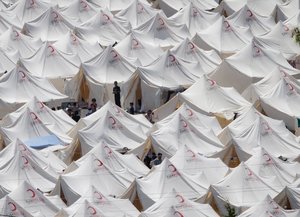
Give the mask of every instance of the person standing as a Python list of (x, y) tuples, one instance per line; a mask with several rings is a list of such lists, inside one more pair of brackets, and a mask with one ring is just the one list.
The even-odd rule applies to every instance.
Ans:
[(93, 98), (91, 104), (90, 103), (90, 108), (92, 113), (96, 112), (97, 108), (97, 105), (96, 100), (97, 99)]
[(134, 107), (134, 103), (132, 102), (130, 102), (130, 106), (129, 111), (130, 114), (134, 115), (135, 111)]
[(121, 94), (120, 96), (121, 90), (122, 89), (118, 86), (118, 82), (116, 81), (115, 80), (114, 85), (113, 92), (115, 100), (115, 104), (120, 107), (121, 107), (121, 101), (120, 103)]

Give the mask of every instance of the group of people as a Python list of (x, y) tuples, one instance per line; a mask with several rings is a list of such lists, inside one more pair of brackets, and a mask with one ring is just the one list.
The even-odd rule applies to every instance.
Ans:
[(151, 169), (154, 166), (160, 165), (162, 162), (162, 153), (158, 153), (157, 155), (153, 152), (149, 152), (144, 159), (144, 163), (147, 167)]

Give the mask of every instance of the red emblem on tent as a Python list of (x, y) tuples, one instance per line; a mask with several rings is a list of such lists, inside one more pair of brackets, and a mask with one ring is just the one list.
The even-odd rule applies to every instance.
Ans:
[(108, 155), (111, 155), (112, 153), (112, 152), (111, 148), (106, 145), (105, 144), (104, 148), (107, 152)]
[(276, 202), (272, 200), (268, 203), (272, 206), (273, 209), (278, 210), (279, 208), (279, 206), (275, 203)]
[(283, 24), (284, 31), (288, 32), (290, 30), (288, 26), (284, 25)]
[(174, 216), (183, 217), (184, 217), (184, 215), (178, 211), (175, 211), (174, 214)]
[(259, 49), (256, 45), (253, 46), (254, 52), (257, 56), (258, 55), (261, 53), (260, 47)]
[(194, 158), (196, 157), (196, 154), (191, 150), (187, 150), (187, 153), (191, 153), (191, 157)]
[(266, 154), (263, 154), (264, 157), (267, 163), (270, 163), (272, 160), (269, 155), (265, 153)]
[(33, 198), (37, 195), (36, 194), (32, 189), (28, 189), (27, 192), (29, 192), (31, 194), (31, 198)]
[(285, 85), (287, 85), (290, 92), (294, 92), (295, 90), (294, 86), (292, 84), (288, 83)]
[(171, 54), (171, 55), (168, 56), (171, 62), (174, 63), (176, 60), (175, 56)]
[(211, 87), (212, 85), (212, 87), (216, 85), (216, 81), (212, 80), (213, 79), (208, 79), (208, 80), (210, 84)]
[(36, 102), (39, 104), (39, 108), (42, 109), (46, 106), (41, 102)]
[(19, 144), (18, 146), (20, 147), (20, 151), (27, 151), (27, 149), (25, 145), (23, 144)]
[(195, 46), (192, 42), (188, 42), (188, 45), (191, 50), (192, 50), (196, 47)]
[(35, 5), (35, 1), (34, 0), (30, 0), (30, 4), (31, 6)]
[(245, 169), (247, 173), (248, 176), (252, 176), (253, 174), (253, 173), (250, 169), (246, 167)]
[(179, 203), (184, 203), (185, 200), (184, 200), (183, 196), (182, 196), (178, 194), (174, 197), (177, 198)]
[(167, 168), (169, 168), (171, 172), (177, 172), (177, 171), (176, 167), (172, 164), (171, 164), (167, 166), (169, 167)]
[(112, 125), (115, 125), (116, 123), (116, 121), (114, 117), (110, 116), (109, 115), (109, 120), (110, 120)]
[(106, 21), (110, 21), (110, 17), (106, 14), (101, 15), (104, 17)]
[(184, 120), (180, 120), (182, 124), (183, 129), (184, 128), (187, 128), (188, 126), (187, 122)]
[(24, 71), (20, 70), (19, 69), (19, 73), (20, 75), (22, 80), (24, 80), (26, 77), (26, 75)]
[(91, 206), (89, 206), (88, 209), (90, 213), (90, 214), (95, 215), (97, 212), (95, 208)]
[(95, 197), (99, 200), (103, 200), (103, 195), (97, 191), (94, 192)]
[(11, 211), (16, 211), (17, 209), (15, 204), (11, 202), (8, 202), (8, 206), (10, 207)]
[(247, 12), (246, 12), (248, 17), (253, 17), (253, 12), (252, 11), (248, 9)]
[(159, 18), (158, 21), (161, 26), (164, 26), (165, 24), (164, 20), (161, 18)]
[(117, 52), (115, 50), (111, 50), (111, 53), (113, 58), (117, 58), (118, 56)]
[(51, 13), (53, 16), (53, 20), (56, 21), (58, 20), (59, 16), (57, 13), (58, 12), (52, 11), (52, 13)]
[(33, 112), (30, 112), (30, 115), (34, 121), (37, 121), (38, 119), (37, 115)]
[(231, 27), (228, 21), (225, 20), (224, 23), (225, 29), (226, 31), (230, 30)]
[(262, 125), (265, 131), (267, 132), (271, 132), (272, 130), (268, 124), (267, 122), (263, 122)]
[(80, 2), (80, 6), (81, 4), (83, 9), (87, 9), (88, 7), (88, 5), (86, 1), (81, 0)]
[(281, 70), (279, 71), (281, 72), (283, 77), (287, 77), (287, 73), (285, 71)]
[(24, 156), (21, 156), (21, 157), (23, 160), (24, 165), (28, 165), (29, 163), (28, 159)]
[(98, 159), (93, 160), (97, 162), (97, 166), (100, 167), (101, 167), (103, 166), (103, 162), (100, 160)]
[(50, 52), (50, 55), (54, 54), (55, 50), (53, 46), (52, 45), (48, 45), (47, 47)]
[(194, 17), (198, 15), (198, 11), (194, 6), (192, 9), (192, 14)]
[(193, 116), (193, 111), (190, 109), (186, 109), (186, 111), (189, 117), (190, 115), (190, 117)]
[(14, 35), (17, 39), (20, 35), (19, 32), (15, 30), (13, 30)]
[(137, 8), (139, 13), (140, 13), (144, 11), (144, 8), (142, 4), (141, 3), (137, 3)]

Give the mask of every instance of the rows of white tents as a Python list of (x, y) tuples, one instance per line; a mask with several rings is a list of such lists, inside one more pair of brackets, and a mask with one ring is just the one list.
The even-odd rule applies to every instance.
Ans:
[[(0, 0), (0, 216), (29, 217), (117, 217), (150, 217), (154, 216), (173, 217), (208, 217), (228, 216), (231, 212), (240, 217), (300, 217), (300, 84), (300, 45), (295, 36), (300, 27), (300, 0), (200, 0), (159, 0), (151, 2), (138, 0)], [(75, 122), (65, 111), (50, 109), (66, 102), (89, 102), (92, 98), (96, 99), (98, 107), (96, 112)], [(148, 153), (162, 153), (163, 161), (150, 169), (142, 162)], [(116, 80), (120, 86), (122, 108), (114, 104), (113, 86)], [(132, 101), (139, 114), (131, 115), (126, 110)], [(142, 112), (153, 110), (152, 117), (154, 124), (148, 121)]]

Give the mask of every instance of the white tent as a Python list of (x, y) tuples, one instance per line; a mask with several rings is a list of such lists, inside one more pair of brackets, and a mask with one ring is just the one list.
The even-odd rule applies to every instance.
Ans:
[(1, 47), (6, 50), (12, 50), (16, 52), (19, 52), (21, 57), (29, 57), (33, 55), (38, 49), (42, 44), (41, 40), (39, 39), (32, 38), (23, 34), (13, 27), (10, 27), (9, 29), (0, 36), (0, 47)]
[(19, 59), (20, 55), (18, 51), (10, 49), (2, 48), (2, 44), (0, 41), (0, 56), (1, 60), (0, 65), (0, 76), (1, 76), (5, 73), (12, 71), (16, 66), (16, 64)]
[(15, 153), (13, 157), (10, 157), (3, 161), (1, 166), (0, 173), (0, 198), (1, 198), (10, 192), (15, 190), (22, 182), (26, 181), (32, 185), (35, 189), (39, 189), (43, 192), (49, 192), (55, 187), (55, 183), (57, 180), (57, 174), (55, 174), (53, 170), (51, 172), (41, 165), (31, 156), (29, 151), (24, 151), (24, 147), (27, 147), (23, 144), (18, 139), (15, 143), (23, 145), (19, 145), (21, 146), (16, 145)]
[(15, 3), (5, 10), (8, 14), (16, 15), (22, 23), (23, 24), (27, 22), (29, 22), (37, 18), (41, 15), (46, 11), (48, 10), (48, 8), (52, 6), (52, 2), (51, 4), (50, 1), (44, 0), (19, 0), (15, 2)]
[(268, 194), (273, 198), (277, 196), (277, 194), (283, 190), (284, 186), (280, 184), (277, 179), (273, 178), (264, 178), (256, 174), (247, 166), (242, 162), (241, 162), (239, 166), (234, 169), (230, 174), (226, 176), (223, 180), (216, 184), (213, 184), (210, 189), (212, 193), (215, 202), (219, 210), (221, 215), (227, 214), (225, 206), (228, 203), (235, 209), (237, 214), (239, 214), (247, 209), (252, 206), (262, 201)]
[(183, 103), (178, 109), (167, 116), (166, 117), (162, 116), (154, 116), (154, 120), (157, 121), (152, 129), (154, 130), (154, 129), (163, 127), (171, 121), (175, 117), (179, 115), (183, 117), (195, 126), (199, 126), (201, 128), (211, 129), (215, 134), (216, 135), (218, 135), (222, 129), (216, 117), (206, 115), (192, 108), (185, 103)]
[(204, 74), (209, 74), (211, 69), (205, 65), (198, 62), (190, 62), (177, 57), (170, 51), (166, 51), (164, 54), (151, 64), (147, 66), (138, 68), (139, 76), (141, 80), (142, 106), (144, 110), (150, 109), (154, 107), (158, 107), (162, 105), (166, 101), (170, 98), (170, 91), (178, 92), (191, 86), (195, 82)]
[(143, 0), (133, 0), (128, 6), (116, 14), (115, 16), (125, 20), (129, 21), (132, 27), (134, 28), (142, 24), (154, 16), (158, 10), (153, 8), (147, 1)]
[(247, 27), (241, 27), (237, 26), (233, 23), (221, 16), (216, 22), (206, 29), (196, 34), (193, 39), (194, 43), (205, 50), (209, 50), (214, 49), (223, 57), (229, 56), (239, 51), (247, 45), (248, 45), (253, 36), (249, 28)]
[(40, 16), (33, 20), (24, 24), (23, 29), (24, 34), (28, 35), (32, 37), (41, 38), (42, 41), (53, 41), (51, 42), (58, 40), (65, 35), (72, 29), (75, 27), (70, 23), (70, 22), (66, 20), (62, 14), (57, 10), (57, 7), (50, 7), (50, 8), (40, 15)]
[(2, 126), (6, 126), (10, 125), (16, 121), (19, 117), (26, 113), (28, 107), (32, 112), (33, 112), (37, 114), (42, 122), (46, 123), (48, 128), (51, 129), (58, 130), (62, 132), (67, 134), (68, 130), (69, 131), (75, 126), (76, 122), (69, 116), (64, 112), (56, 111), (54, 111), (48, 107), (41, 101), (36, 97), (33, 97), (33, 98), (17, 110), (5, 116), (2, 120)]
[(95, 146), (96, 146), (103, 142), (109, 144), (111, 148), (118, 151), (122, 151), (125, 146), (130, 150), (138, 149), (141, 145), (142, 146), (146, 139), (147, 138), (139, 124), (138, 123), (121, 118), (108, 111), (104, 116), (86, 127), (78, 131), (78, 133), (81, 145), (82, 153), (85, 154)]
[(197, 5), (191, 1), (191, 2), (172, 16), (168, 18), (168, 22), (169, 21), (179, 24), (185, 24), (188, 28), (191, 34), (191, 36), (195, 36), (196, 32), (200, 32), (205, 29), (212, 25), (214, 23), (220, 18), (220, 14), (218, 13), (206, 11), (197, 7)]
[(84, 22), (88, 20), (97, 14), (98, 9), (92, 5), (89, 1), (83, 0), (77, 0), (73, 1), (69, 4), (62, 7), (58, 9), (60, 13), (73, 23), (75, 25), (79, 25)]
[(81, 63), (80, 59), (76, 53), (67, 53), (59, 49), (59, 47), (55, 45), (48, 42), (44, 42), (37, 52), (33, 56), (26, 58), (22, 58), (20, 61), (23, 66), (31, 73), (36, 76), (47, 78), (55, 79), (60, 78), (69, 78), (73, 77), (78, 73), (80, 64)]
[(214, 184), (212, 183), (216, 183), (225, 177), (230, 171), (228, 167), (221, 159), (217, 158), (208, 158), (198, 153), (197, 152), (195, 148), (194, 149), (189, 145), (184, 145), (180, 147), (172, 158), (170, 158), (170, 162), (179, 170), (191, 175), (196, 175), (200, 173), (198, 172), (203, 172), (209, 183)]
[[(2, 215), (16, 215), (18, 216), (14, 209), (18, 207), (21, 207), (33, 216), (40, 216), (49, 217), (53, 216), (58, 212), (61, 207), (59, 207), (55, 204), (49, 199), (45, 196), (33, 186), (28, 183), (29, 182), (24, 181), (20, 186), (6, 196), (0, 200), (0, 211)], [(10, 200), (15, 201), (14, 203), (7, 202)], [(62, 199), (60, 204), (64, 204), (63, 203)]]
[(0, 13), (0, 34), (2, 34), (8, 29), (11, 27), (13, 27), (18, 31), (20, 31), (22, 27), (21, 21), (19, 19), (16, 15), (17, 14), (9, 14), (8, 12), (2, 11)]
[(268, 195), (267, 195), (264, 200), (255, 205), (244, 212), (241, 214), (237, 216), (240, 217), (268, 217), (273, 216), (292, 217), (296, 217), (300, 215), (300, 211), (298, 210), (286, 210), (281, 207)]
[(25, 111), (12, 123), (8, 125), (0, 127), (0, 131), (4, 141), (6, 145), (18, 138), (20, 138), (26, 145), (40, 149), (50, 146), (56, 146), (60, 147), (71, 143), (72, 139), (59, 129), (48, 123), (43, 121), (39, 118), (40, 114), (33, 112), (34, 111), (27, 107)]
[(174, 188), (169, 194), (164, 197), (160, 199), (154, 204), (144, 211), (142, 212), (141, 217), (149, 217), (162, 216), (164, 217), (183, 216), (212, 217), (218, 217), (219, 215), (214, 211), (210, 205), (197, 203), (193, 201), (188, 199), (182, 195), (181, 196), (181, 192), (177, 192)]
[(275, 22), (274, 17), (270, 15), (268, 17), (260, 15), (255, 11), (257, 10), (252, 10), (246, 5), (243, 7), (238, 11), (227, 17), (227, 21), (228, 19), (232, 25), (247, 27), (250, 29), (253, 35), (262, 35), (268, 32), (275, 26)]
[(96, 15), (95, 15), (90, 19), (75, 28), (75, 34), (81, 38), (86, 40), (90, 42), (99, 42), (102, 46), (106, 46), (111, 45), (122, 40), (130, 31), (131, 27), (128, 21), (116, 17), (106, 8), (99, 10)]
[(58, 48), (59, 50), (64, 52), (65, 53), (70, 53), (77, 54), (82, 62), (88, 61), (103, 51), (103, 50), (100, 45), (96, 42), (91, 42), (81, 39), (71, 32), (68, 32), (65, 36), (53, 44), (53, 46)]
[(160, 8), (165, 12), (165, 13), (168, 17), (174, 14), (179, 11), (191, 2), (197, 7), (203, 10), (210, 10), (215, 8), (219, 5), (213, 0), (185, 0), (181, 1), (171, 0), (158, 0)]
[(98, 159), (95, 155), (91, 154), (87, 160), (78, 168), (76, 170), (66, 174), (61, 175), (55, 189), (54, 188), (53, 194), (57, 194), (59, 195), (63, 194), (66, 199), (68, 205), (72, 204), (87, 192), (92, 185), (103, 194), (109, 196), (117, 197), (121, 197), (125, 192), (129, 194), (128, 191), (134, 191), (134, 186), (132, 185), (134, 181), (135, 177), (129, 173), (127, 169), (119, 170), (115, 170), (111, 168)]
[(200, 173), (196, 176), (191, 176), (186, 174), (182, 171), (179, 171), (166, 157), (161, 164), (157, 166), (145, 177), (136, 180), (137, 186), (137, 190), (138, 196), (144, 209), (148, 208), (156, 202), (163, 198), (166, 198), (174, 188), (177, 192), (181, 192), (182, 196), (188, 199), (193, 200), (199, 202), (203, 202), (206, 196), (209, 185), (204, 174)]
[(113, 88), (114, 81), (117, 81), (121, 89), (121, 105), (127, 107), (129, 103), (135, 101), (136, 83), (137, 78), (136, 67), (139, 63), (137, 59), (130, 58), (121, 56), (113, 47), (109, 46), (105, 50), (83, 64), (80, 71), (68, 84), (66, 88), (66, 93), (70, 98), (77, 99), (82, 98), (89, 102), (94, 97), (97, 101), (98, 105), (104, 105), (108, 100), (114, 101)]
[(223, 150), (224, 146), (218, 138), (210, 128), (202, 127), (204, 126), (195, 125), (183, 116), (179, 114), (177, 114), (163, 126), (157, 130), (151, 133), (150, 137), (152, 144), (152, 146), (156, 153), (161, 153), (165, 156), (170, 157), (174, 155), (182, 146), (187, 145), (193, 150), (205, 156), (211, 156)]
[(39, 78), (32, 75), (23, 67), (18, 66), (10, 72), (6, 74), (0, 78), (0, 96), (1, 118), (9, 112), (15, 110), (23, 104), (31, 100), (33, 93), (43, 102), (49, 102), (55, 100), (55, 101), (65, 99), (68, 97), (58, 92), (54, 87), (49, 81), (44, 78)]
[(293, 39), (290, 34), (290, 29), (280, 21), (279, 21), (273, 29), (268, 33), (262, 36), (256, 37), (256, 42), (265, 48), (280, 51), (285, 58), (289, 60), (293, 60), (300, 56), (300, 48)]
[(286, 161), (282, 160), (283, 158), (280, 159), (268, 152), (263, 148), (258, 148), (257, 150), (256, 148), (254, 155), (248, 159), (245, 163), (254, 173), (260, 176), (268, 178), (276, 177), (283, 186), (289, 185), (295, 182), (298, 178), (300, 173), (300, 169), (299, 165), (300, 165), (298, 162), (291, 162), (287, 160)]
[[(287, 74), (296, 76), (300, 76), (300, 71), (292, 67), (282, 55), (280, 52), (273, 50), (268, 49), (258, 45), (254, 39), (250, 44), (245, 47), (239, 52), (231, 56), (226, 58), (215, 72), (211, 76), (211, 78), (217, 81), (220, 85), (229, 87), (233, 86), (238, 92), (242, 93), (247, 87), (253, 83), (257, 82), (263, 78), (271, 72), (279, 67), (284, 70)], [(234, 82), (238, 80), (240, 82)]]
[(73, 170), (77, 168), (81, 165), (85, 163), (84, 162), (89, 160), (90, 155), (94, 155), (95, 156), (102, 162), (114, 170), (118, 171), (122, 170), (127, 169), (129, 173), (137, 178), (144, 176), (149, 172), (149, 169), (133, 154), (125, 154), (123, 155), (112, 149), (113, 145), (106, 143), (103, 141), (92, 149), (84, 155), (79, 159), (71, 164), (67, 170), (69, 171)]
[(190, 40), (187, 38), (184, 40), (179, 44), (178, 45), (171, 49), (172, 53), (178, 57), (183, 59), (184, 60), (194, 62), (198, 62), (203, 70), (206, 74), (210, 74), (212, 72), (220, 65), (222, 61), (216, 51), (212, 50), (206, 51), (201, 49), (195, 44)]
[(277, 4), (276, 7), (276, 12), (275, 17), (277, 21), (284, 21), (292, 17), (298, 13), (300, 9), (300, 4), (298, 0), (291, 0), (287, 1), (283, 4)]
[[(60, 217), (67, 216), (65, 217), (76, 216), (82, 216), (84, 215), (79, 215), (81, 210), (80, 210), (82, 205), (86, 201), (88, 201), (92, 207), (94, 207), (98, 209), (106, 215), (113, 217), (114, 216), (138, 217), (140, 213), (133, 205), (128, 199), (119, 199), (115, 198), (105, 195), (102, 194), (101, 191), (92, 185), (90, 186), (89, 186), (86, 192), (75, 202), (70, 206), (61, 210), (56, 216), (56, 217)], [(91, 207), (89, 210), (93, 211), (92, 210)], [(66, 214), (68, 215), (63, 215)], [(101, 217), (103, 216), (102, 214)]]
[(161, 46), (162, 48), (167, 49), (174, 46), (179, 43), (184, 39), (191, 36), (188, 30), (186, 25), (179, 24), (168, 21), (167, 17), (162, 13), (164, 12), (157, 12), (155, 16), (154, 16), (150, 19), (137, 27), (134, 30), (139, 33), (144, 34), (144, 37), (151, 43), (156, 44)]
[(115, 46), (115, 50), (120, 54), (125, 57), (133, 58), (137, 58), (141, 63), (142, 67), (148, 65), (153, 62), (161, 56), (163, 52), (159, 45), (151, 43), (148, 42), (147, 38), (146, 38), (142, 35), (134, 31), (132, 31), (128, 36)]
[(298, 157), (300, 153), (299, 140), (297, 137), (286, 129), (285, 124), (281, 121), (273, 119), (263, 115), (258, 112), (253, 108), (244, 113), (240, 115), (236, 120), (229, 124), (225, 130), (229, 130), (229, 137), (232, 138), (232, 141), (235, 146), (236, 153), (241, 161), (247, 160), (250, 156), (255, 154), (255, 148), (261, 147), (271, 154), (276, 157), (284, 156), (290, 159), (294, 159)]
[(120, 11), (125, 9), (127, 6), (131, 4), (133, 0), (121, 0), (123, 1), (115, 0), (104, 0), (106, 1), (100, 0), (91, 0), (90, 2), (96, 6), (102, 8), (108, 8), (108, 10), (115, 14), (116, 13)]
[(202, 111), (207, 114), (214, 114), (218, 116), (229, 120), (233, 118), (235, 112), (241, 113), (252, 105), (244, 99), (233, 87), (227, 88), (219, 86), (215, 81), (204, 75), (197, 82), (184, 92), (179, 94), (178, 98), (179, 102), (186, 102), (189, 106), (200, 109)]

